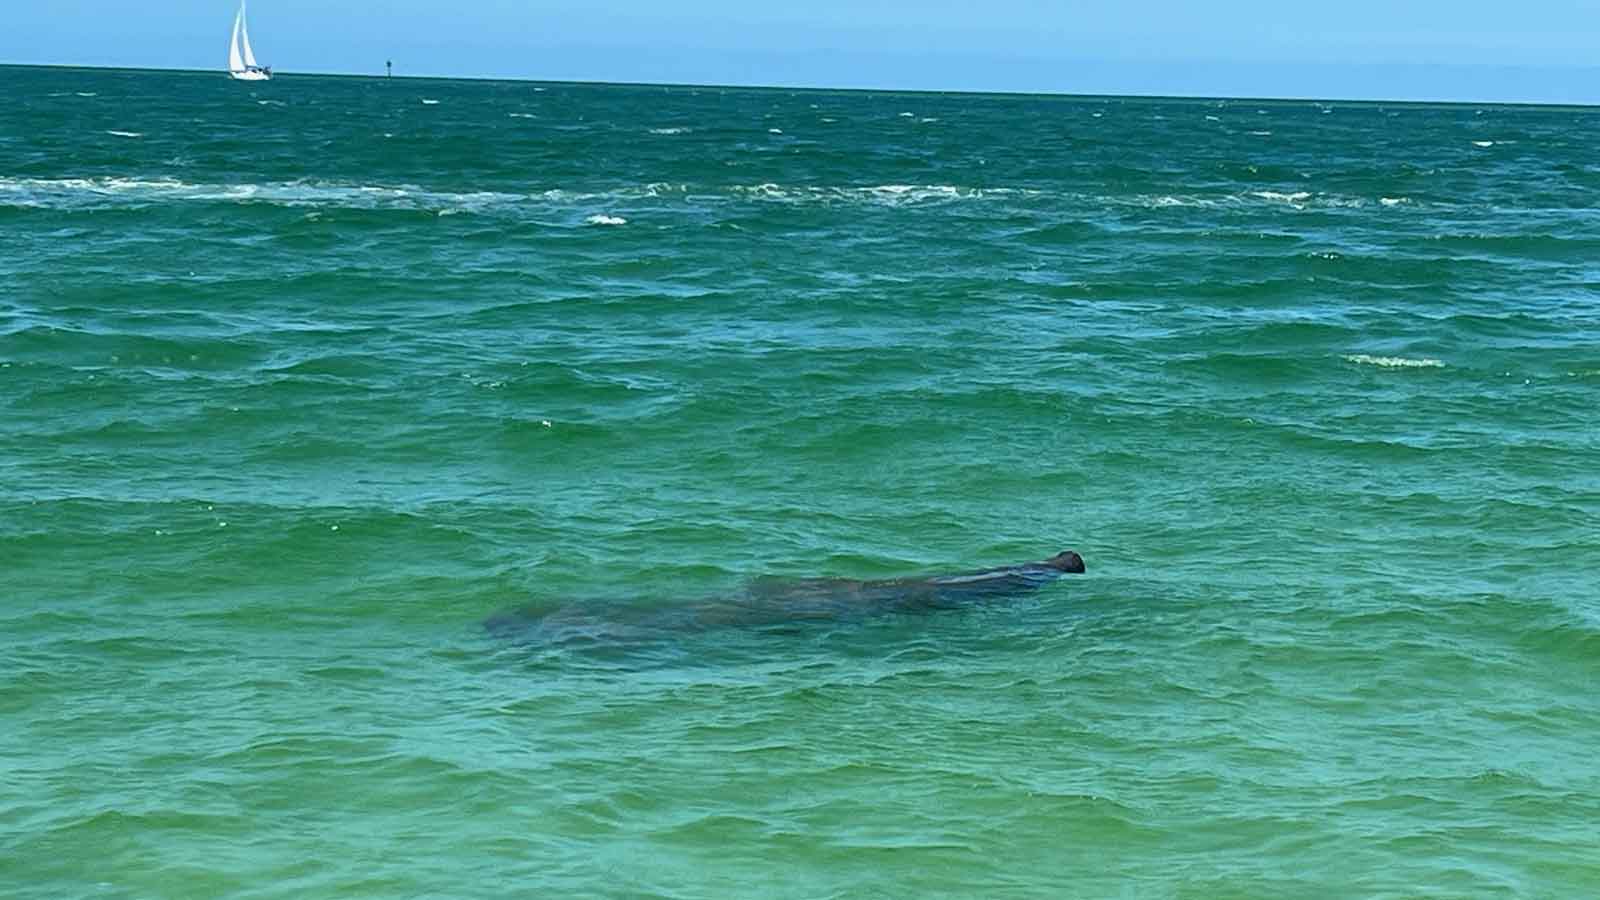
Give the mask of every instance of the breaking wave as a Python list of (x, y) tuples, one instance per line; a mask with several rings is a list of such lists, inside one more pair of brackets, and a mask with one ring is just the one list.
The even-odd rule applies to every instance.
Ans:
[(1365, 354), (1354, 354), (1343, 357), (1346, 361), (1357, 364), (1376, 366), (1386, 368), (1444, 368), (1445, 364), (1441, 360), (1430, 358), (1411, 358), (1387, 356), (1376, 356)]

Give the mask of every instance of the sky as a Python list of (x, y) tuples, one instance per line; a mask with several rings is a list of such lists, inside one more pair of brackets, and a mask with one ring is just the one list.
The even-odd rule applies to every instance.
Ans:
[[(1600, 103), (1600, 0), (1340, 0), (1334, 4), (1270, 0), (820, 0), (778, 4), (746, 0), (448, 0), (383, 0), (360, 4), (321, 0), (252, 0), (248, 18), (257, 56), (280, 72), (382, 73), (385, 59), (394, 59), (396, 74), (567, 80), (1084, 93)], [(52, 0), (15, 3), (0, 31), (0, 63), (222, 69), (236, 0)]]

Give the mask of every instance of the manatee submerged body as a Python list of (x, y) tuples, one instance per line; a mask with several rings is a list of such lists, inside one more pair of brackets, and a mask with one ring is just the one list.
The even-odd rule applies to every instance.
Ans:
[(849, 620), (887, 613), (924, 611), (962, 606), (1013, 597), (1037, 591), (1065, 574), (1080, 574), (1086, 571), (1080, 554), (1065, 550), (1045, 560), (962, 573), (886, 580), (758, 578), (738, 595), (670, 606), (602, 606), (594, 604), (566, 604), (554, 609), (517, 611), (496, 616), (484, 623), (494, 633), (530, 632), (592, 638), (631, 637), (652, 633), (736, 626), (765, 626), (810, 621)]
[(751, 584), (748, 597), (759, 605), (787, 610), (802, 618), (808, 612), (847, 614), (851, 612), (885, 612), (943, 608), (1020, 595), (1040, 589), (1064, 574), (1086, 572), (1082, 557), (1072, 551), (1064, 551), (1046, 560), (957, 574), (882, 580), (763, 578)]

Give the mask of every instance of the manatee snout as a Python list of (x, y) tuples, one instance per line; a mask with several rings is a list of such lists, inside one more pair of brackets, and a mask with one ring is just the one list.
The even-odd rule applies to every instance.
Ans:
[(1083, 574), (1086, 570), (1082, 557), (1075, 551), (1065, 550), (1045, 561), (1048, 565), (1065, 573), (1078, 574)]

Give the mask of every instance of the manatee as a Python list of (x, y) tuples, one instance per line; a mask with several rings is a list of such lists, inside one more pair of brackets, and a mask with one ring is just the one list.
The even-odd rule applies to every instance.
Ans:
[(512, 611), (491, 617), (484, 624), (494, 634), (505, 636), (521, 633), (549, 637), (617, 638), (640, 637), (655, 633), (744, 626), (755, 627), (814, 621), (844, 621), (891, 613), (929, 611), (995, 601), (1035, 592), (1065, 574), (1084, 574), (1085, 564), (1078, 553), (1068, 550), (1043, 560), (961, 573), (878, 580), (761, 577), (749, 583), (743, 591), (727, 596), (671, 605), (629, 605), (574, 602)]

